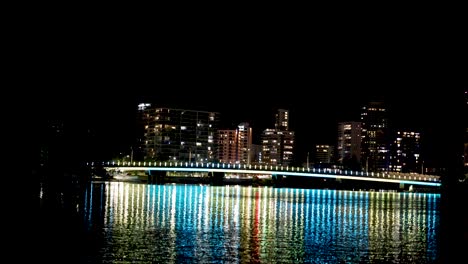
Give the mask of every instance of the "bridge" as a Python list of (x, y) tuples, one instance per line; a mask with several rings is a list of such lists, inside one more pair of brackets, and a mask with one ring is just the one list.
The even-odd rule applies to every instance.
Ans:
[(337, 169), (328, 169), (283, 166), (261, 165), (231, 164), (221, 163), (175, 162), (131, 162), (109, 161), (111, 162), (93, 163), (87, 164), (91, 166), (102, 165), (106, 170), (131, 171), (148, 171), (149, 175), (153, 171), (161, 173), (168, 172), (200, 172), (217, 174), (224, 178), (225, 174), (240, 174), (271, 175), (272, 177), (283, 176), (291, 176), (310, 177), (328, 179), (366, 181), (373, 182), (396, 183), (402, 185), (414, 185), (440, 187), (441, 183), (440, 176), (411, 173), (385, 172), (370, 172), (356, 171)]

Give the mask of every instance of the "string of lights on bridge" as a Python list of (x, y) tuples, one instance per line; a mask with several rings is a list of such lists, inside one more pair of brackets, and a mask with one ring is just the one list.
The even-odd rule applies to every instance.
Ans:
[[(177, 162), (132, 162), (109, 161), (107, 162), (101, 162), (101, 166), (124, 167), (148, 167), (195, 168), (206, 168), (208, 172), (210, 168), (214, 169), (255, 170), (261, 171), (262, 170), (268, 170), (274, 172), (295, 172), (310, 173), (329, 174), (353, 176), (372, 177), (395, 179), (415, 180), (424, 181), (440, 182), (440, 177), (435, 175), (410, 174), (394, 172), (391, 173), (387, 172), (370, 172), (346, 170), (326, 168), (313, 168), (281, 166), (265, 165), (256, 165), (221, 163)], [(93, 166), (98, 165), (98, 163), (92, 162), (86, 164)]]

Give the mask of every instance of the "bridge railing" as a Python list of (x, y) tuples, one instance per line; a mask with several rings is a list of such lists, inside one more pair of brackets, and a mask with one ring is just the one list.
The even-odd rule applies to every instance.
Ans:
[(440, 176), (434, 175), (429, 175), (413, 173), (385, 172), (370, 172), (325, 168), (313, 168), (273, 165), (256, 165), (220, 163), (181, 162), (140, 162), (110, 161), (108, 162), (102, 162), (100, 164), (92, 162), (87, 164), (91, 166), (100, 165), (108, 167), (169, 167), (192, 168), (221, 169), (260, 171), (279, 172), (277, 173), (286, 172), (308, 173), (321, 174), (329, 174), (349, 176), (383, 178), (387, 179), (410, 180), (436, 182), (440, 182)]

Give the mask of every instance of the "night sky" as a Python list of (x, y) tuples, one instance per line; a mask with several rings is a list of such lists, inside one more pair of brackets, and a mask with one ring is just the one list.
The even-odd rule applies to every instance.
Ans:
[(396, 39), (381, 35), (371, 40), (347, 35), (321, 39), (293, 38), (276, 42), (233, 39), (224, 39), (208, 44), (199, 39), (184, 39), (180, 41), (167, 41), (148, 52), (148, 43), (140, 48), (134, 43), (129, 46), (113, 43), (101, 44), (85, 43), (78, 49), (72, 50), (61, 47), (53, 51), (53, 56), (38, 58), (48, 60), (33, 78), (38, 87), (31, 97), (37, 120), (59, 118), (92, 127), (103, 141), (102, 149), (110, 155), (127, 149), (133, 138), (133, 129), (136, 106), (139, 102), (149, 102), (161, 106), (199, 110), (216, 111), (221, 112), (221, 128), (234, 128), (239, 122), (248, 121), (254, 129), (254, 144), (258, 142), (262, 130), (274, 126), (274, 115), (277, 108), (290, 109), (290, 128), (296, 132), (297, 158), (304, 161), (308, 151), (312, 151), (315, 144), (336, 144), (336, 124), (341, 121), (359, 120), (360, 108), (370, 100), (384, 100), (388, 107), (390, 127), (420, 130), (423, 134), (426, 155), (430, 158), (439, 150), (448, 130), (458, 132), (455, 127), (465, 121), (467, 113), (461, 112), (463, 101), (462, 91), (468, 87), (466, 79), (466, 65), (460, 64), (456, 51), (433, 52), (438, 48), (436, 44), (406, 33)]

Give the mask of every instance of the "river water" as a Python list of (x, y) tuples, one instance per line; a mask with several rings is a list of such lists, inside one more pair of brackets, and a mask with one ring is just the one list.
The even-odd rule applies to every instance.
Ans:
[[(440, 194), (373, 192), (258, 187), (188, 185), (152, 185), (123, 182), (94, 182), (87, 185), (73, 209), (76, 219), (72, 226), (79, 231), (70, 232), (70, 224), (61, 229), (67, 234), (58, 238), (72, 243), (74, 237), (80, 238), (73, 249), (63, 246), (69, 254), (61, 259), (85, 263), (276, 263), (435, 263), (440, 260)], [(63, 221), (57, 221), (55, 225), (63, 225)]]

